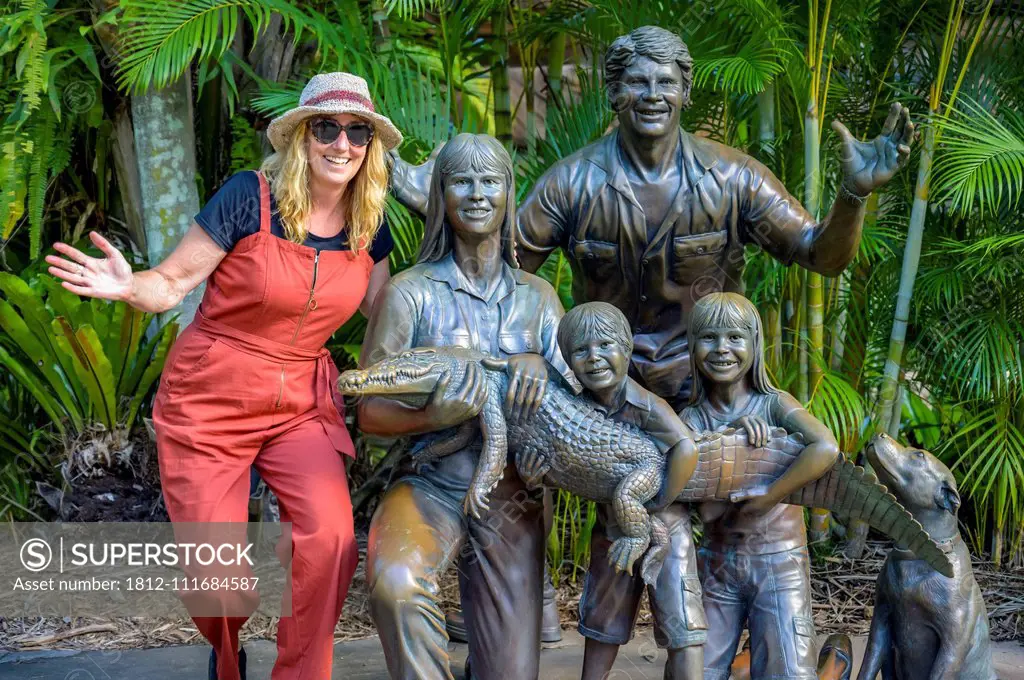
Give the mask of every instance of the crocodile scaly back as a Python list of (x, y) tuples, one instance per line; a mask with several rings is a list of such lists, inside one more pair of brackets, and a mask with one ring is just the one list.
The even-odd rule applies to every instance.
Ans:
[[(947, 557), (920, 524), (877, 479), (872, 473), (840, 456), (834, 466), (818, 479), (806, 485), (786, 498), (784, 502), (807, 507), (827, 509), (841, 517), (862, 520), (906, 547), (941, 573), (952, 576), (952, 565)], [(757, 448), (748, 445), (746, 432), (740, 428), (704, 434), (696, 440), (699, 456), (697, 468), (679, 499), (683, 501), (729, 500), (732, 492), (767, 486), (780, 477), (805, 447), (801, 435), (788, 435), (784, 429), (775, 428), (767, 447)]]
[(649, 437), (636, 427), (615, 421), (596, 408), (593, 402), (572, 394), (566, 390), (549, 384), (534, 422), (515, 432), (516, 445), (531, 447), (552, 465), (547, 477), (551, 485), (567, 489), (588, 499), (608, 502), (613, 499), (609, 493), (625, 476), (638, 467), (648, 464), (664, 467), (664, 455)]
[(840, 456), (834, 466), (820, 478), (787, 497), (786, 502), (798, 505), (828, 509), (840, 517), (861, 520), (890, 537), (944, 575), (953, 578), (953, 566), (949, 558), (935, 542), (923, 527), (878, 480), (876, 476), (868, 470), (851, 462), (844, 456)]
[(786, 431), (780, 428), (773, 429), (769, 442), (765, 447), (755, 448), (748, 445), (746, 431), (731, 428), (720, 432), (709, 432), (698, 437), (695, 442), (698, 449), (698, 462), (692, 477), (679, 497), (680, 501), (697, 502), (712, 500), (729, 501), (731, 492), (767, 486), (779, 478), (803, 450), (804, 444), (801, 435), (787, 435)]

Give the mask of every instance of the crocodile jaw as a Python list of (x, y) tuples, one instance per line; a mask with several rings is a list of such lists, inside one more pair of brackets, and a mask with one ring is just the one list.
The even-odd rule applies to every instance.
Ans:
[(428, 370), (419, 375), (394, 371), (349, 370), (342, 374), (338, 381), (338, 387), (341, 394), (359, 396), (389, 396), (393, 397), (429, 394), (433, 392), (436, 385), (442, 374), (441, 370)]

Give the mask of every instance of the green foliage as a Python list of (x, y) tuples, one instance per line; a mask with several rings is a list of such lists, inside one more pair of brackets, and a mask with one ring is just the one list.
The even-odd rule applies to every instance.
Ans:
[(547, 546), (548, 560), (552, 566), (551, 573), (554, 584), (557, 588), (562, 572), (567, 571), (571, 583), (575, 584), (579, 575), (589, 562), (591, 536), (597, 517), (597, 508), (594, 502), (584, 500), (563, 490), (557, 490), (554, 494), (553, 523), (552, 530), (548, 537)]
[(997, 213), (1002, 206), (1015, 211), (1024, 192), (1024, 115), (1010, 108), (999, 110), (1005, 122), (976, 102), (964, 101), (959, 110), (949, 117), (940, 118), (938, 124), (943, 133), (942, 140), (943, 152), (936, 161), (934, 184), (936, 199), (941, 202), (949, 200), (954, 208), (965, 216), (976, 203), (980, 215)]
[(40, 253), (47, 191), (52, 180), (64, 171), (71, 156), (54, 141), (69, 136), (77, 124), (98, 125), (103, 115), (99, 99), (101, 78), (94, 48), (80, 28), (74, 9), (58, 9), (53, 1), (22, 0), (8, 3), (0, 19), (0, 68), (7, 81), (0, 86), (0, 102), (5, 118), (0, 128), (0, 240), (8, 240), (20, 224), (27, 222), (30, 234), (29, 254), (34, 258)]
[(607, 103), (600, 72), (577, 69), (580, 91), (574, 96), (565, 95), (549, 109), (546, 120), (546, 133), (544, 139), (538, 142), (534, 151), (523, 155), (517, 166), (517, 193), (520, 201), (542, 174), (555, 163), (600, 138), (608, 129), (614, 117)]
[(39, 517), (32, 511), (37, 502), (33, 481), (35, 477), (49, 478), (52, 467), (45, 452), (52, 439), (45, 429), (33, 428), (36, 418), (35, 402), (9, 372), (0, 372), (0, 521), (31, 521)]
[(65, 290), (50, 277), (41, 277), (30, 282), (8, 273), (0, 273), (0, 346), (0, 363), (42, 408), (61, 435), (72, 439), (97, 424), (109, 432), (129, 432), (145, 398), (158, 379), (168, 352), (177, 332), (177, 324), (164, 325), (147, 340), (144, 335), (154, 318), (125, 304), (98, 300), (84, 301)]
[(294, 11), (290, 4), (273, 0), (187, 0), (171, 3), (158, 0), (125, 0), (121, 3), (122, 49), (119, 84), (122, 88), (143, 91), (151, 87), (159, 89), (176, 80), (194, 60), (218, 62), (230, 48), (242, 18), (246, 19), (258, 34), (265, 29), (275, 11), (280, 12), (285, 21), (296, 22), (296, 29), (305, 27), (306, 15)]
[(262, 151), (259, 141), (259, 137), (249, 121), (241, 115), (237, 115), (231, 118), (231, 128), (230, 173), (234, 174), (246, 170), (254, 170), (260, 167), (262, 160)]
[(537, 270), (536, 274), (550, 283), (556, 292), (563, 307), (567, 310), (571, 309), (574, 305), (572, 294), (572, 272), (568, 260), (560, 249), (551, 254), (541, 267)]

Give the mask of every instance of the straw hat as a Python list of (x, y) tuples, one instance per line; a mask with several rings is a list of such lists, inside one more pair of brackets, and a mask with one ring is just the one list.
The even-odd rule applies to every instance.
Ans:
[(296, 127), (310, 117), (323, 114), (332, 115), (348, 113), (365, 119), (373, 125), (375, 136), (379, 138), (386, 150), (394, 149), (402, 142), (403, 136), (388, 118), (376, 112), (365, 80), (352, 74), (341, 72), (318, 74), (311, 78), (301, 93), (299, 106), (272, 120), (267, 131), (268, 136), (275, 150), (282, 151), (287, 145)]

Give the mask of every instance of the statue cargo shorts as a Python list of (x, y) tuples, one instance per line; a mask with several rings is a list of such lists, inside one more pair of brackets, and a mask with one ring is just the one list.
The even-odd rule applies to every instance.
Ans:
[(711, 633), (705, 646), (705, 680), (728, 680), (742, 630), (746, 626), (750, 633), (752, 680), (816, 680), (816, 650), (814, 626), (812, 618), (808, 550), (804, 546), (772, 553), (748, 554), (731, 546), (720, 549), (700, 548), (699, 557), (704, 593), (704, 607)]
[[(654, 631), (657, 645), (662, 648), (676, 649), (704, 644), (707, 637), (707, 623), (702, 603), (702, 595), (692, 535), (689, 505), (674, 503), (655, 514), (665, 523), (670, 535), (669, 549), (655, 587), (648, 587), (649, 600), (655, 624)], [(608, 550), (618, 534), (618, 528), (607, 506), (599, 506), (599, 521), (595, 526), (591, 542), (592, 552), (579, 607), (579, 632), (586, 637), (605, 643), (621, 645), (631, 640), (645, 584), (635, 568), (633, 576), (618, 572), (608, 563)]]

